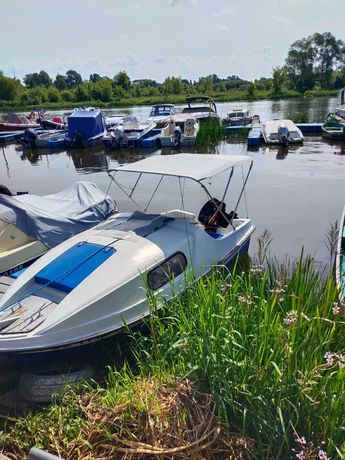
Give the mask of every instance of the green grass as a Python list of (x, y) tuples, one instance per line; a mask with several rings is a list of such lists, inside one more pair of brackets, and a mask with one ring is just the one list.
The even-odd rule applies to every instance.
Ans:
[(215, 118), (208, 118), (207, 120), (201, 121), (196, 141), (197, 146), (207, 146), (214, 145), (218, 143), (222, 136), (222, 130), (221, 125), (219, 119)]
[[(87, 389), (95, 399), (99, 408), (117, 407), (129, 399), (133, 402), (126, 405), (122, 436), (131, 440), (141, 401), (136, 385), (151, 379), (165, 386), (167, 381), (191, 380), (198, 391), (212, 395), (218, 415), (230, 432), (252, 439), (255, 447), (257, 458), (276, 459), (296, 458), (292, 449), (303, 450), (307, 459), (316, 459), (321, 448), (332, 458), (345, 458), (345, 396), (345, 368), (342, 364), (345, 350), (345, 316), (334, 314), (332, 309), (337, 298), (336, 288), (330, 276), (316, 272), (312, 259), (302, 255), (298, 262), (283, 265), (275, 261), (269, 262), (265, 268), (253, 265), (250, 270), (225, 273), (215, 269), (208, 277), (195, 282), (181, 295), (176, 297), (157, 313), (157, 299), (151, 296), (152, 314), (147, 322), (150, 332), (149, 336), (135, 333), (133, 351), (135, 358), (131, 370), (128, 365), (111, 372), (105, 388)], [(66, 454), (66, 447), (74, 439), (78, 446), (91, 449), (93, 441), (85, 433), (106, 431), (99, 418), (91, 422), (76, 404), (77, 394), (72, 393), (63, 405), (54, 404), (42, 412), (31, 414), (17, 422), (5, 437), (5, 446), (11, 450), (14, 446), (35, 444)], [(266, 258), (267, 251), (262, 247), (259, 254), (262, 263)], [(296, 442), (296, 437), (305, 437), (306, 445)], [(334, 353), (327, 362), (325, 357), (328, 352)], [(164, 423), (173, 423), (173, 418), (167, 417)]]

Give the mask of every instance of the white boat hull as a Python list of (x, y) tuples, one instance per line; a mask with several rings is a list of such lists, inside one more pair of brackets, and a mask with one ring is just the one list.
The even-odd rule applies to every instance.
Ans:
[[(250, 237), (255, 228), (249, 219), (234, 219), (234, 228), (224, 230), (219, 238), (215, 238), (205, 231), (201, 224), (192, 224), (181, 218), (168, 219), (163, 226), (145, 237), (139, 236), (133, 232), (124, 232), (115, 228), (129, 216), (120, 214), (94, 228), (76, 236), (50, 251), (33, 264), (19, 279), (8, 288), (0, 302), (0, 354), (17, 354), (38, 353), (72, 347), (98, 340), (105, 336), (115, 334), (122, 330), (125, 325), (135, 324), (150, 314), (150, 307), (147, 296), (146, 274), (174, 254), (182, 252), (187, 260), (186, 270), (178, 276), (155, 291), (154, 294), (168, 299), (185, 288), (185, 274), (190, 270), (197, 279), (207, 273), (214, 264), (229, 264), (241, 252), (248, 248)], [(38, 285), (35, 278), (41, 271), (69, 249), (83, 241), (93, 244), (106, 245), (115, 252), (78, 285), (67, 294), (48, 286)], [(20, 319), (19, 303), (24, 296), (29, 306)], [(9, 313), (16, 319), (8, 325)], [(42, 302), (39, 308), (33, 307)]]

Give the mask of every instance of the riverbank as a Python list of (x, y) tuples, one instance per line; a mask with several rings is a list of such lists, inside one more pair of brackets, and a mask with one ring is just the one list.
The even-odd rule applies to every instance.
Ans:
[(345, 305), (337, 302), (337, 291), (331, 276), (316, 271), (313, 260), (302, 255), (298, 262), (282, 264), (272, 261), (266, 264), (267, 238), (262, 241), (257, 263), (247, 271), (237, 270), (232, 273), (213, 271), (209, 277), (195, 283), (182, 295), (176, 298), (158, 313), (156, 300), (152, 297), (152, 314), (147, 323), (150, 334), (131, 334), (132, 350), (130, 361), (109, 370), (105, 384), (89, 386), (67, 393), (62, 401), (56, 400), (51, 406), (7, 424), (7, 433), (2, 435), (3, 452), (25, 459), (29, 448), (35, 445), (68, 459), (110, 458), (153, 458), (199, 458), (191, 455), (201, 455), (205, 458), (281, 459), (296, 458), (310, 459), (345, 458), (343, 419), (345, 411)]
[[(21, 111), (29, 111), (38, 106), (43, 107), (47, 110), (70, 110), (76, 107), (89, 106), (96, 106), (100, 108), (109, 108), (128, 107), (159, 104), (169, 103), (176, 104), (184, 104), (189, 94), (183, 94), (175, 95), (171, 94), (166, 96), (147, 96), (117, 99), (107, 102), (103, 102), (98, 100), (54, 102), (42, 101), (39, 104), (35, 102), (25, 105), (18, 105), (16, 102), (4, 104), (0, 106), (0, 112)], [(248, 95), (247, 91), (217, 92), (212, 92), (207, 94), (217, 102), (250, 102), (264, 100), (280, 100), (307, 97), (334, 97), (338, 95), (338, 90), (310, 90), (303, 94), (295, 91), (287, 91), (277, 94), (273, 94), (269, 91), (257, 91), (252, 95)]]

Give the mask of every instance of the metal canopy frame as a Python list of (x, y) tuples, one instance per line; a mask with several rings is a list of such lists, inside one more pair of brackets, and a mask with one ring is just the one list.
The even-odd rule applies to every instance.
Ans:
[[(217, 204), (207, 188), (202, 182), (205, 178), (200, 180), (186, 175), (171, 174), (148, 171), (142, 172), (117, 169), (109, 169), (107, 172), (110, 178), (124, 193), (134, 204), (146, 212), (165, 176), (166, 177), (176, 177), (180, 182), (181, 178), (191, 180), (197, 183), (201, 187), (220, 213), (228, 223), (233, 226), (232, 223), (234, 216), (237, 210), (245, 189), (246, 184), (254, 162), (250, 159), (247, 175), (246, 175), (232, 216), (230, 220), (224, 213), (222, 210), (222, 205), (225, 199), (234, 171), (235, 166), (239, 166), (243, 167), (243, 164), (235, 165), (230, 168), (229, 175), (220, 204)], [(141, 178), (144, 175), (152, 175), (161, 176), (145, 208), (143, 208), (134, 200), (133, 195), (139, 183)], [(121, 173), (119, 172), (126, 173), (138, 174), (138, 177), (129, 193), (125, 189), (115, 178), (116, 173)], [(182, 201), (183, 203), (183, 193), (180, 187)], [(218, 175), (225, 172), (227, 171), (223, 171), (216, 175)]]

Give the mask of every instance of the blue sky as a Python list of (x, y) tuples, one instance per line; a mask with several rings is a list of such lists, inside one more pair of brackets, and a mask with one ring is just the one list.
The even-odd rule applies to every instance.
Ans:
[(152, 78), (162, 82), (168, 74), (193, 79), (213, 73), (223, 77), (234, 74), (249, 80), (271, 75), (273, 66), (283, 65), (290, 43), (312, 33), (329, 31), (338, 38), (345, 40), (344, 14), (345, 10), (344, 0), (110, 0), (11, 0), (2, 2), (0, 21), (0, 68), (6, 75), (21, 78), (28, 73), (45, 70), (53, 77), (58, 73), (63, 74), (70, 69), (77, 70), (85, 79), (93, 72), (112, 77), (120, 70), (126, 70), (131, 78)]

